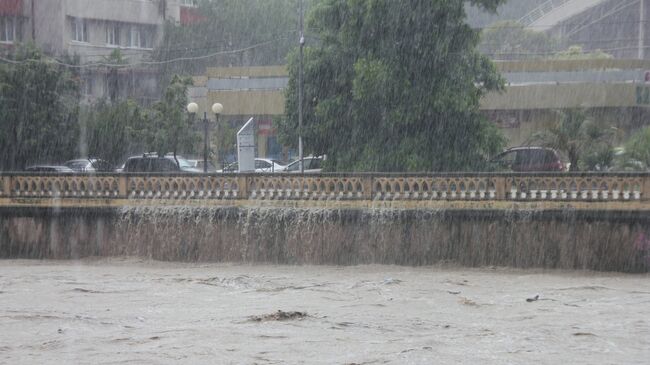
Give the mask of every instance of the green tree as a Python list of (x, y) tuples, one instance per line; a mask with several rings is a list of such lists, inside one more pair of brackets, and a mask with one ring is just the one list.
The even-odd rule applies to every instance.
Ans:
[(78, 123), (79, 101), (79, 79), (68, 70), (42, 55), (34, 46), (19, 46), (12, 57), (13, 63), (0, 65), (0, 170), (14, 170), (23, 168), (27, 164), (42, 162), (56, 163), (74, 156), (76, 150), (79, 132)]
[(188, 103), (187, 92), (188, 85), (191, 85), (191, 79), (179, 77), (175, 75), (166, 89), (162, 99), (153, 105), (151, 115), (151, 122), (149, 126), (146, 139), (149, 149), (156, 152), (161, 156), (171, 152), (176, 160), (177, 152), (182, 151), (192, 153), (198, 141), (198, 136), (190, 122), (186, 107)]
[(147, 110), (141, 108), (136, 102), (129, 100), (117, 103), (112, 103), (102, 100), (82, 110), (81, 117), (81, 124), (85, 142), (84, 155), (105, 159), (116, 165), (129, 154), (143, 151), (145, 147), (143, 140), (150, 122)]
[[(298, 41), (297, 29), (298, 25), (298, 0), (198, 0), (197, 19), (191, 24), (181, 26), (170, 22), (165, 24), (162, 42), (153, 52), (153, 59), (160, 61), (176, 60), (161, 66), (163, 76), (176, 74), (191, 75), (202, 74), (207, 66), (247, 66), (284, 64), (289, 51)], [(216, 53), (222, 53), (216, 56), (205, 57)], [(245, 49), (247, 50), (239, 52), (231, 51)], [(304, 0), (307, 5), (312, 0)]]
[[(107, 84), (109, 97), (111, 102), (116, 102), (119, 96), (120, 85), (119, 80), (118, 67), (114, 66), (107, 66)], [(123, 58), (121, 51), (118, 49), (114, 49), (108, 57), (104, 57), (104, 61), (108, 64), (115, 65), (123, 65), (128, 62)]]
[[(341, 171), (427, 171), (464, 170), (476, 168), (485, 161), (485, 157), (500, 150), (504, 140), (498, 130), (479, 113), (479, 100), (486, 91), (502, 89), (503, 82), (491, 62), (476, 50), (480, 34), (465, 23), (465, 1), (412, 0), (401, 2), (386, 0), (326, 0), (319, 2), (309, 16), (309, 27), (317, 33), (307, 39), (319, 38), (305, 49), (304, 127), (303, 134), (307, 153), (328, 154), (327, 167)], [(294, 52), (289, 59), (289, 82), (286, 95), (287, 118), (279, 123), (278, 129), (282, 141), (295, 147), (297, 143), (298, 120), (297, 116), (298, 68), (297, 56)], [(475, 0), (470, 2), (493, 11), (503, 0)]]
[(597, 50), (589, 52), (585, 52), (581, 46), (575, 45), (569, 47), (565, 50), (558, 53), (552, 58), (562, 60), (579, 60), (602, 59), (609, 59), (613, 58), (613, 56), (600, 50)]
[(645, 127), (631, 136), (629, 140), (625, 143), (623, 156), (619, 162), (619, 167), (623, 169), (639, 170), (643, 169), (647, 170), (650, 166), (650, 127)]
[(482, 31), (480, 47), (479, 48), (482, 52), (493, 58), (500, 59), (515, 59), (529, 57), (539, 57), (544, 54), (555, 51), (559, 47), (559, 42), (549, 36), (545, 33), (526, 29), (523, 25), (513, 21), (503, 21), (494, 24)]
[(612, 164), (614, 155), (613, 143), (618, 134), (618, 130), (613, 127), (599, 124), (589, 118), (582, 109), (567, 109), (559, 112), (559, 116), (556, 122), (548, 129), (534, 133), (531, 137), (530, 142), (544, 145), (565, 153), (570, 163), (570, 171), (605, 169)]
[(486, 11), (483, 9), (474, 5), (468, 4), (466, 6), (469, 24), (474, 27), (485, 27), (496, 22), (507, 20), (513, 21), (519, 19), (549, 0), (509, 0), (499, 6), (496, 12)]

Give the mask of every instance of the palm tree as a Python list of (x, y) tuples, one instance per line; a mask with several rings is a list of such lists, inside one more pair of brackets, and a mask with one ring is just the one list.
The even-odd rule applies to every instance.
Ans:
[(570, 164), (570, 171), (580, 171), (580, 164), (589, 169), (603, 168), (610, 164), (613, 157), (613, 148), (612, 143), (619, 130), (610, 126), (602, 127), (587, 117), (586, 113), (581, 109), (568, 109), (559, 111), (559, 118), (550, 128), (533, 134), (529, 142), (541, 144), (546, 147), (553, 148), (566, 154)]

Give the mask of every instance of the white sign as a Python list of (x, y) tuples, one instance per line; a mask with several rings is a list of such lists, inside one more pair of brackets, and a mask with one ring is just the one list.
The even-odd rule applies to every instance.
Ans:
[(255, 172), (255, 139), (253, 118), (250, 118), (245, 124), (237, 133), (237, 140), (238, 160), (239, 172)]

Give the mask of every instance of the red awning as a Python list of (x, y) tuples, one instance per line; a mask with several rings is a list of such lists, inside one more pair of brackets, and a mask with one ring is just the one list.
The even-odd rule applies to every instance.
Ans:
[(3, 16), (9, 15), (18, 16), (22, 15), (22, 8), (23, 10), (22, 0), (0, 0), (0, 15), (5, 15)]
[(189, 25), (200, 22), (206, 20), (206, 17), (200, 14), (197, 8), (187, 7), (180, 7), (180, 21), (181, 25)]

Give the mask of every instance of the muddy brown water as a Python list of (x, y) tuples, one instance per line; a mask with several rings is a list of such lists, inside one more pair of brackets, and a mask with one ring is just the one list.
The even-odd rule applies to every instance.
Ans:
[[(74, 261), (0, 260), (0, 364), (177, 364), (526, 364), (647, 364), (650, 357), (650, 275), (640, 275), (565, 271), (520, 270), (495, 268), (471, 269), (442, 266), (416, 268), (378, 265), (341, 267), (222, 264), (186, 264), (118, 258)], [(278, 315), (278, 311), (301, 313), (293, 316)]]

